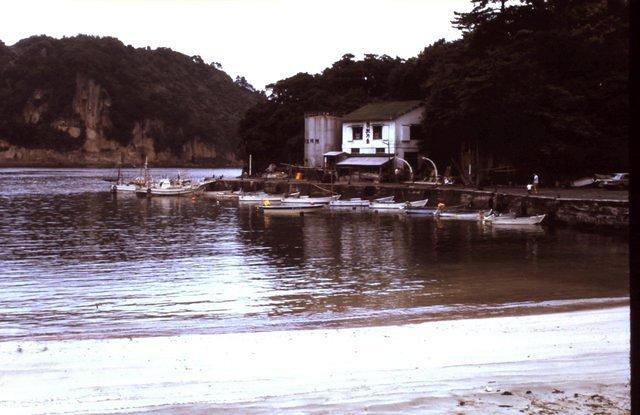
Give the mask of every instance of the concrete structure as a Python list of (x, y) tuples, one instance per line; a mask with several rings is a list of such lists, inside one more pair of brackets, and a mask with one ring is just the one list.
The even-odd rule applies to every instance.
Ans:
[(304, 165), (307, 167), (313, 167), (322, 168), (324, 164), (324, 154), (331, 151), (339, 151), (341, 148), (341, 118), (327, 113), (305, 113), (304, 154)]
[[(408, 161), (415, 170), (420, 165), (419, 150), (419, 142), (422, 138), (420, 128), (424, 107), (421, 101), (396, 101), (370, 104), (364, 106), (344, 116), (342, 120), (342, 150), (352, 155), (364, 155), (397, 156)], [(401, 163), (396, 165), (401, 168)]]

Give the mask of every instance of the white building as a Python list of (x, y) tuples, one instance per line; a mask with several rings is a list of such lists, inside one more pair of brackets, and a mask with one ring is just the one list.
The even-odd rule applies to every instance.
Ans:
[(304, 152), (304, 166), (311, 167), (322, 168), (324, 163), (324, 157), (325, 153), (341, 149), (341, 118), (327, 113), (305, 113)]
[(396, 101), (390, 102), (375, 103), (366, 105), (342, 117), (342, 151), (352, 155), (365, 155), (396, 156), (405, 160), (411, 164), (413, 168), (417, 169), (419, 162), (419, 143), (422, 138), (420, 127), (424, 107), (421, 101)]

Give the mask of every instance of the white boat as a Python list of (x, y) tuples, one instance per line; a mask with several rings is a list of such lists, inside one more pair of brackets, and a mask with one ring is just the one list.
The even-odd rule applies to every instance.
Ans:
[(408, 202), (395, 202), (393, 196), (389, 197), (376, 199), (370, 203), (370, 208), (376, 210), (400, 210), (408, 208), (414, 208), (423, 207), (427, 205), (428, 199), (421, 200)]
[(542, 215), (538, 215), (522, 217), (517, 217), (506, 215), (495, 216), (485, 219), (493, 225), (535, 225), (540, 224), (547, 215), (543, 214)]
[(238, 201), (241, 203), (260, 203), (265, 200), (272, 202), (280, 202), (284, 195), (282, 194), (270, 194), (263, 192), (258, 192), (256, 193), (243, 193), (238, 196)]
[(434, 214), (436, 218), (443, 219), (459, 220), (472, 221), (482, 221), (486, 220), (492, 216), (492, 210), (486, 211), (481, 210), (474, 212), (450, 212), (440, 211)]
[(140, 195), (165, 196), (181, 196), (190, 195), (196, 193), (201, 187), (197, 184), (191, 184), (189, 180), (182, 180), (172, 181), (167, 178), (163, 178), (156, 184), (146, 187), (141, 187), (135, 192)]
[(111, 189), (113, 192), (120, 193), (135, 193), (141, 186), (136, 184), (130, 183), (128, 184), (118, 184), (112, 185)]
[(282, 204), (303, 204), (301, 205), (309, 204), (328, 204), (332, 201), (338, 200), (342, 195), (335, 195), (323, 197), (300, 196), (299, 193), (295, 193), (283, 198), (282, 199)]
[(351, 198), (353, 199), (337, 200), (332, 200), (329, 204), (330, 208), (337, 208), (335, 209), (341, 208), (348, 209), (369, 208), (370, 204), (370, 201), (359, 198)]
[[(144, 186), (145, 181), (144, 177), (137, 177), (134, 179), (127, 182), (124, 179), (120, 168), (118, 168), (116, 183), (111, 186), (111, 191), (117, 193), (134, 193), (140, 188)], [(146, 170), (145, 171), (145, 176), (147, 175)]]
[(310, 203), (304, 204), (300, 203), (300, 204), (262, 205), (258, 206), (258, 210), (266, 214), (289, 215), (297, 216), (301, 216), (307, 213), (311, 213), (316, 212), (321, 210), (326, 206), (323, 204), (318, 204)]

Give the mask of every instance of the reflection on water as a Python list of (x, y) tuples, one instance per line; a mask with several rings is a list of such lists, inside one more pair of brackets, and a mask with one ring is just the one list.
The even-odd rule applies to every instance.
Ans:
[(257, 330), (276, 328), (313, 327), (393, 321), (399, 322), (510, 312), (515, 309), (584, 303), (585, 298), (592, 304), (628, 296), (628, 244), (623, 238), (569, 230), (537, 227), (491, 227), (468, 222), (456, 222), (362, 212), (325, 212), (299, 217), (273, 217), (260, 215), (254, 208), (224, 204), (217, 206), (209, 199), (117, 197), (107, 192), (108, 184), (100, 179), (110, 171), (85, 169), (72, 171), (40, 170), (38, 174), (0, 171), (0, 335), (4, 338), (50, 336), (66, 338)]

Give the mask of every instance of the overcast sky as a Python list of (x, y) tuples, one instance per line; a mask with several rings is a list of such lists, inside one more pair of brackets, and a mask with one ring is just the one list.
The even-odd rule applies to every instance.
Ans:
[(57, 37), (85, 34), (116, 37), (125, 43), (138, 47), (166, 47), (190, 55), (200, 55), (205, 62), (219, 62), (230, 76), (242, 75), (257, 88), (262, 89), (267, 84), (301, 72), (318, 73), (348, 52), (360, 57), (365, 53), (385, 54), (407, 58), (414, 56), (426, 46), (440, 38), (450, 40), (460, 37), (460, 33), (450, 25), (456, 11), (465, 11), (471, 8), (469, 0), (105, 0), (5, 0), (0, 7), (0, 40), (9, 45), (32, 35), (42, 34)]

